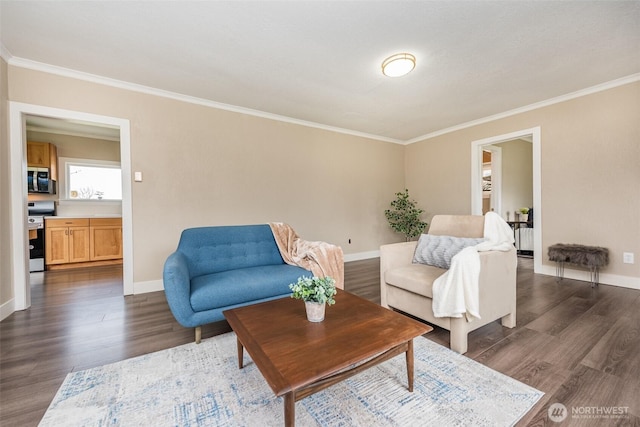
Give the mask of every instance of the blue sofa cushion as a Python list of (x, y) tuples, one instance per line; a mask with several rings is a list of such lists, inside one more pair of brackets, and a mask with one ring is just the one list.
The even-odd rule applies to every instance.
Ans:
[(192, 279), (190, 300), (192, 308), (196, 312), (234, 305), (280, 295), (291, 294), (288, 284), (296, 282), (300, 276), (311, 276), (312, 273), (299, 267), (286, 264), (268, 265), (219, 272), (200, 276)]
[(280, 265), (284, 264), (269, 224), (251, 225), (204, 227), (186, 229), (182, 233), (178, 247), (178, 251), (184, 254), (187, 260), (190, 279), (209, 274), (258, 266), (275, 265)]

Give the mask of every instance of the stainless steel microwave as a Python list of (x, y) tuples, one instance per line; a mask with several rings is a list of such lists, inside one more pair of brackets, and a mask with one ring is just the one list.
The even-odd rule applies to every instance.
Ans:
[(27, 179), (28, 193), (40, 193), (55, 194), (55, 181), (50, 180), (50, 173), (48, 168), (43, 168), (27, 167)]

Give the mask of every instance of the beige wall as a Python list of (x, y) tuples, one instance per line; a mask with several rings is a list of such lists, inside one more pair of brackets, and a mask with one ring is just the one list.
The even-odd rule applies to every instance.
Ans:
[[(541, 128), (542, 248), (545, 255), (549, 245), (556, 243), (578, 243), (603, 246), (610, 249), (610, 265), (602, 272), (632, 278), (632, 285), (639, 286), (640, 267), (640, 154), (640, 81), (443, 135), (407, 146), (405, 154), (406, 164), (406, 184), (418, 201), (431, 215), (439, 213), (469, 213), (471, 208), (470, 197), (470, 172), (471, 142), (538, 126)], [(635, 252), (636, 264), (622, 264), (622, 252)], [(543, 264), (550, 265), (543, 255)]]
[[(144, 183), (133, 183), (132, 196), (133, 212), (134, 282), (159, 280), (165, 258), (174, 250), (181, 230), (187, 227), (216, 224), (235, 224), (283, 221), (290, 223), (304, 239), (328, 241), (342, 246), (347, 255), (376, 251), (380, 244), (402, 240), (388, 228), (383, 212), (396, 193), (406, 186), (430, 219), (436, 213), (468, 213), (470, 209), (470, 163), (471, 141), (540, 126), (542, 143), (542, 251), (555, 242), (571, 242), (602, 245), (611, 249), (611, 266), (604, 272), (636, 279), (640, 277), (640, 193), (638, 189), (640, 182), (640, 83), (634, 83), (404, 146), (255, 117), (12, 66), (2, 62), (0, 80), (9, 100), (127, 119), (131, 126), (131, 170), (144, 172)], [(8, 198), (7, 173), (7, 118), (3, 110), (0, 158), (2, 199)], [(9, 258), (0, 256), (1, 304), (12, 298)], [(7, 202), (2, 204), (0, 215), (2, 254), (11, 253)], [(636, 253), (636, 265), (622, 264), (622, 251)]]
[[(8, 83), (7, 64), (4, 60), (0, 58), (0, 307), (9, 301), (13, 298), (13, 289), (11, 279), (11, 261), (10, 254), (11, 243), (10, 232), (11, 228), (10, 219), (10, 203), (8, 203), (10, 193), (9, 180), (9, 141), (7, 97), (8, 93)], [(4, 317), (0, 312), (0, 320)]]
[(49, 142), (56, 146), (58, 156), (82, 159), (107, 160), (110, 161), (120, 161), (120, 145), (118, 141), (107, 140), (77, 136), (65, 135), (53, 133), (34, 131), (27, 131), (27, 141)]
[(221, 224), (243, 224), (282, 221), (290, 223), (304, 239), (328, 241), (342, 246), (346, 255), (377, 250), (380, 244), (398, 240), (386, 223), (383, 212), (395, 193), (404, 187), (404, 146), (226, 111), (11, 66), (9, 70), (10, 100), (126, 119), (130, 120), (132, 171), (143, 171), (144, 182), (132, 184), (134, 282), (161, 280), (163, 261), (175, 249), (181, 230), (188, 227)]
[(495, 146), (500, 147), (502, 155), (502, 212), (498, 212), (504, 219), (508, 219), (506, 213), (509, 212), (509, 219), (515, 220), (515, 211), (521, 207), (533, 207), (533, 166), (532, 143), (520, 139), (497, 144)]

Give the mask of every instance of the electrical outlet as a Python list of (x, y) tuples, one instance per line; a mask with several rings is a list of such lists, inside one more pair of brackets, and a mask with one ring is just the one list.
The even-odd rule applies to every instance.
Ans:
[(348, 240), (348, 244), (351, 244), (352, 242), (350, 237)]
[(623, 252), (623, 263), (628, 264), (634, 264), (634, 253), (625, 252), (624, 254)]

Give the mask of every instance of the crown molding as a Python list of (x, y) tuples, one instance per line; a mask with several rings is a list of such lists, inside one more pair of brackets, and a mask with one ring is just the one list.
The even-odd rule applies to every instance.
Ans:
[(508, 117), (548, 106), (584, 96), (603, 91), (634, 82), (640, 81), (640, 73), (636, 73), (631, 75), (583, 89), (553, 98), (524, 106), (498, 114), (475, 120), (437, 131), (405, 141), (403, 145), (408, 145), (433, 138), (456, 131)]
[(401, 144), (405, 143), (400, 140), (327, 125), (266, 112), (258, 110), (227, 104), (146, 86), (61, 67), (39, 62), (17, 57), (12, 57), (7, 62), (13, 66), (57, 75), (137, 92), (167, 98), (184, 102), (267, 119), (349, 135), (386, 142)]
[(13, 57), (13, 56), (7, 49), (4, 45), (4, 44), (0, 42), (0, 58), (4, 59), (7, 63), (9, 63)]
[(322, 124), (238, 106), (218, 102), (119, 80), (26, 59), (12, 56), (10, 52), (0, 42), (0, 55), (7, 61), (9, 65), (81, 80), (146, 94), (227, 111), (328, 131), (402, 145), (407, 145), (431, 139), (449, 133), (530, 111), (631, 83), (640, 81), (640, 73), (634, 74), (539, 102), (443, 129), (407, 140), (400, 140)]

